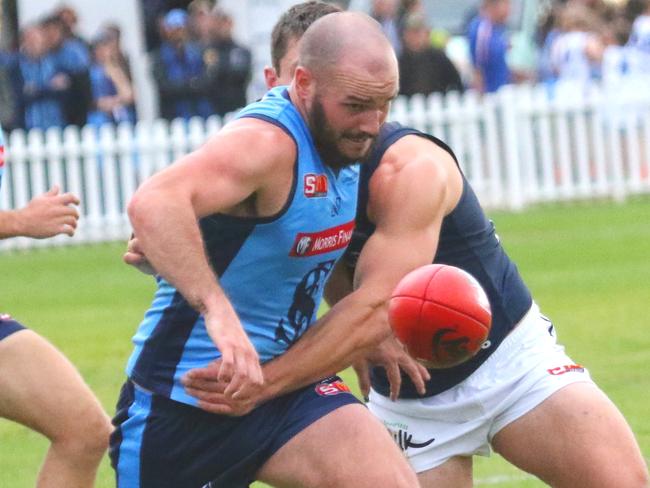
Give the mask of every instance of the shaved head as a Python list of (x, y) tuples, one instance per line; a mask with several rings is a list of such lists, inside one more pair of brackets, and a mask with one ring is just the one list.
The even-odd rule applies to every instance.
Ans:
[(387, 116), (391, 101), (397, 96), (399, 81), (397, 60), (393, 49), (378, 23), (365, 14), (351, 12), (330, 13), (313, 23), (306, 31), (299, 44), (298, 65), (295, 71), (289, 94), (308, 124), (317, 150), (326, 163), (336, 169), (364, 158), (370, 148)]
[(391, 68), (391, 65), (397, 66), (394, 52), (390, 43), (382, 31), (380, 24), (373, 19), (366, 15), (354, 12), (340, 12), (330, 14), (319, 19), (310, 26), (302, 37), (299, 53), (299, 64), (317, 75), (332, 70), (348, 69), (351, 64), (371, 74), (375, 74), (380, 69)]

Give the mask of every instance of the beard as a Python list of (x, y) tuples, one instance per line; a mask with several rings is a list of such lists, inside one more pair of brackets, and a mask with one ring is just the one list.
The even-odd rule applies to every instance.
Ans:
[[(320, 99), (316, 94), (311, 109), (307, 114), (308, 123), (314, 142), (316, 148), (324, 163), (336, 170), (349, 166), (366, 158), (371, 151), (376, 137), (361, 131), (338, 131), (333, 128), (326, 115)], [(346, 154), (341, 147), (341, 144), (346, 141), (362, 141), (368, 139), (371, 143), (364, 151), (359, 151), (355, 154)]]

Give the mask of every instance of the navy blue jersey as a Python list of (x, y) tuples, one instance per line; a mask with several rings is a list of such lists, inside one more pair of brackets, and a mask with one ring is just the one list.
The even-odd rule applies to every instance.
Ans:
[[(438, 248), (433, 262), (455, 266), (468, 272), (477, 279), (484, 289), (490, 302), (493, 318), (492, 329), (483, 349), (471, 360), (452, 368), (441, 370), (430, 370), (431, 379), (427, 384), (427, 396), (434, 395), (450, 388), (465, 379), (483, 363), (524, 315), (532, 305), (532, 299), (513, 262), (508, 258), (495, 233), (494, 225), (485, 215), (472, 188), (463, 175), (463, 188), (462, 195), (455, 209), (442, 222)], [(351, 243), (346, 253), (346, 261), (354, 267), (356, 258), (376, 226), (367, 217), (368, 183), (387, 149), (402, 137), (412, 134), (427, 138), (448, 152), (456, 159), (450, 148), (441, 141), (431, 136), (395, 123), (384, 124), (368, 161), (361, 166), (360, 185), (356, 229)], [(384, 369), (379, 367), (372, 370), (372, 387), (382, 394), (389, 395), (389, 385)], [(415, 398), (419, 397), (410, 379), (404, 375), (400, 398)]]
[[(243, 109), (237, 116), (262, 119), (281, 128), (295, 140), (297, 151), (292, 189), (284, 207), (278, 214), (267, 218), (244, 218), (218, 214), (201, 219), (200, 224), (209, 260), (262, 361), (267, 361), (285, 352), (313, 323), (322, 298), (323, 286), (335, 263), (343, 253), (352, 236), (356, 206), (359, 170), (357, 165), (345, 168), (336, 173), (322, 161), (316, 150), (309, 130), (299, 113), (290, 101), (285, 86), (270, 91), (262, 100)], [(193, 405), (197, 401), (185, 393), (179, 379), (190, 369), (205, 366), (221, 356), (207, 332), (203, 317), (190, 306), (182, 295), (165, 280), (158, 279), (158, 288), (152, 304), (133, 339), (135, 348), (127, 367), (127, 374), (138, 385), (154, 393)]]

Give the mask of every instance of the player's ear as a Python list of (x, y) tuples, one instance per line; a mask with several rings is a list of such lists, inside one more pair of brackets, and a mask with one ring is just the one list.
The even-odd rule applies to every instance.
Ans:
[(264, 71), (264, 77), (267, 89), (270, 89), (278, 85), (278, 75), (274, 67), (269, 66), (265, 66)]
[(313, 75), (310, 70), (302, 66), (298, 66), (295, 70), (293, 80), (293, 84), (295, 88), (296, 94), (301, 98), (305, 99), (310, 98), (313, 90), (314, 83), (314, 79)]

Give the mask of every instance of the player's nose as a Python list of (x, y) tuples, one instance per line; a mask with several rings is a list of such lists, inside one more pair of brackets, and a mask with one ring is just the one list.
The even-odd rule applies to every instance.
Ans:
[(362, 120), (360, 128), (360, 132), (364, 133), (374, 138), (374, 137), (378, 136), (381, 126), (385, 120), (385, 116), (382, 110), (378, 110), (368, 111), (368, 112)]

